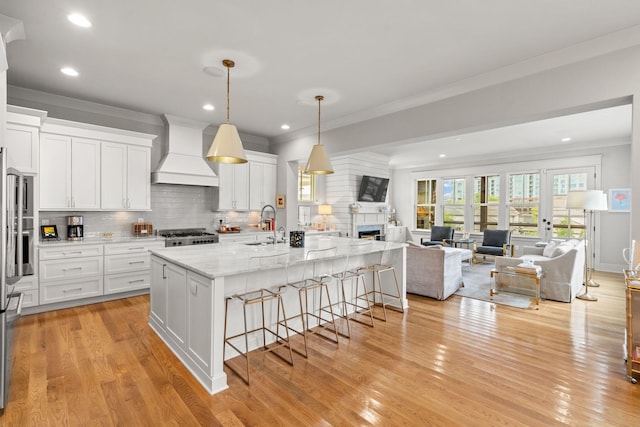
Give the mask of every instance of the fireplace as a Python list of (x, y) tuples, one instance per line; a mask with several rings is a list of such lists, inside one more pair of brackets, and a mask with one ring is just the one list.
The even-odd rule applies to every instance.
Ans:
[(358, 238), (365, 239), (381, 240), (381, 236), (383, 235), (384, 227), (382, 224), (376, 224), (372, 225), (362, 225), (357, 227)]

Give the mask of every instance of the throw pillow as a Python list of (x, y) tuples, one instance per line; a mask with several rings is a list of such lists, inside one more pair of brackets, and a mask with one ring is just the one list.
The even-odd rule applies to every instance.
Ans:
[(566, 253), (570, 250), (573, 249), (573, 245), (567, 243), (563, 243), (561, 244), (556, 246), (552, 254), (552, 258), (554, 258), (562, 255)]
[(544, 248), (542, 256), (549, 257), (549, 258), (553, 257), (553, 253), (554, 249), (558, 246), (559, 242), (557, 241), (550, 241)]

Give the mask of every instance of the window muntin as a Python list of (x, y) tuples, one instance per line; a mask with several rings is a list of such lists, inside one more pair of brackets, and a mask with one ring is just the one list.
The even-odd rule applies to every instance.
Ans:
[(465, 211), (464, 207), (465, 201), (465, 179), (463, 178), (443, 179), (443, 225), (452, 227), (457, 231), (464, 231), (464, 223)]
[(474, 177), (474, 201), (473, 205), (474, 211), (474, 215), (473, 232), (482, 232), (486, 229), (497, 229), (498, 225), (499, 208), (500, 200), (500, 175), (488, 175), (486, 176), (478, 176)]
[(436, 187), (437, 181), (434, 179), (416, 180), (416, 228), (417, 229), (426, 230), (431, 228), (435, 222), (435, 214), (437, 198), (436, 193)]
[(304, 168), (300, 167), (298, 169), (298, 202), (315, 202), (315, 175), (304, 172)]
[(518, 235), (536, 236), (539, 234), (538, 229), (540, 202), (540, 173), (524, 173), (522, 174), (510, 174), (508, 180), (509, 185), (508, 192), (508, 208), (509, 228), (513, 234)]

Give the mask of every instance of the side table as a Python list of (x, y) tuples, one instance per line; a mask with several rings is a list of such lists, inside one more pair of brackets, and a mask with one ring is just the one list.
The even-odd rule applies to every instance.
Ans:
[[(519, 294), (518, 290), (523, 289), (519, 287), (520, 283), (520, 279), (532, 281), (535, 289), (535, 297), (530, 299), (535, 305), (536, 310), (539, 309), (540, 299), (540, 280), (542, 276), (542, 271), (541, 267), (537, 265), (531, 266), (523, 266), (519, 265), (514, 267), (506, 267), (501, 270), (492, 269), (490, 273), (491, 278), (494, 280), (495, 287), (490, 288), (490, 297), (499, 293), (498, 288), (505, 291), (509, 290)], [(499, 275), (515, 278), (518, 286), (510, 287), (505, 287), (498, 283), (497, 279)]]
[(454, 247), (459, 248), (463, 248), (473, 250), (472, 246), (475, 242), (475, 240), (473, 239), (458, 239), (460, 240), (455, 240), (453, 241)]

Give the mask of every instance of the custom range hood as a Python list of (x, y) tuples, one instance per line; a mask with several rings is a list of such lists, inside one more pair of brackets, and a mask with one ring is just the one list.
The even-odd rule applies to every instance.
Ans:
[(151, 173), (151, 183), (203, 186), (218, 186), (219, 179), (203, 158), (203, 130), (207, 127), (206, 123), (198, 122), (184, 118), (168, 115), (162, 115), (167, 127), (165, 146), (163, 152), (164, 156), (156, 170)]

